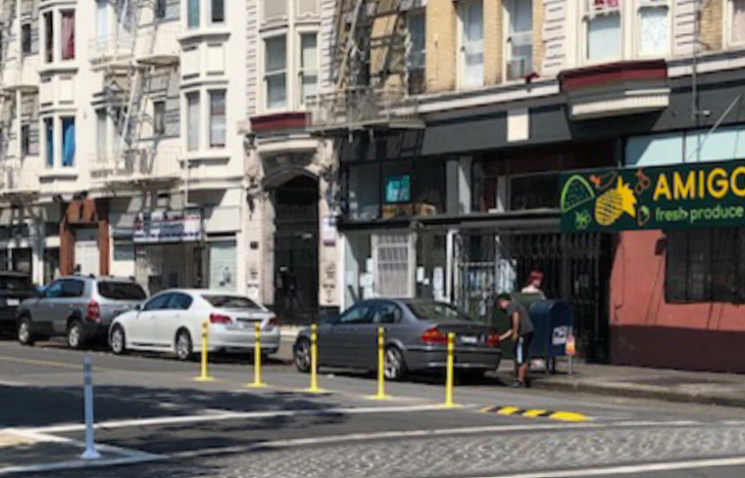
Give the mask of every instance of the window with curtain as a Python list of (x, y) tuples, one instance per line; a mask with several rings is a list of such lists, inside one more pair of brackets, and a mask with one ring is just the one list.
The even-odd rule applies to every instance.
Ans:
[(54, 154), (55, 156), (54, 147), (55, 142), (54, 139), (54, 121), (52, 118), (44, 119), (44, 129), (46, 148), (45, 155), (46, 153), (46, 166), (50, 168), (54, 167)]
[(505, 4), (508, 21), (507, 49), (508, 55), (506, 68), (507, 80), (515, 80), (524, 78), (532, 72), (533, 30), (533, 15), (532, 0), (509, 0)]
[(606, 59), (620, 59), (622, 55), (622, 46), (623, 38), (621, 28), (621, 9), (620, 0), (586, 0), (585, 22), (586, 26), (586, 58), (591, 61), (596, 61)]
[(730, 40), (732, 44), (741, 44), (745, 43), (745, 0), (731, 0), (731, 13), (730, 36)]
[(648, 0), (641, 4), (638, 12), (639, 24), (638, 32), (640, 36), (639, 41), (639, 54), (643, 56), (667, 56), (670, 49), (670, 20), (669, 7), (659, 0), (655, 1)]
[(63, 61), (75, 59), (75, 10), (67, 10), (61, 12), (61, 58)]
[(186, 94), (187, 104), (187, 145), (188, 151), (197, 151), (200, 146), (200, 97), (198, 92), (195, 92)]
[(107, 154), (108, 144), (108, 118), (106, 109), (98, 109), (96, 112), (96, 148), (98, 159), (103, 160)]
[(305, 105), (309, 97), (315, 96), (318, 92), (318, 74), (319, 64), (317, 38), (317, 33), (304, 33), (300, 35), (301, 44), (300, 65), (299, 75), (301, 79), (301, 104)]
[(287, 60), (286, 56), (287, 50), (286, 37), (285, 35), (265, 39), (265, 69), (264, 78), (266, 87), (267, 109), (285, 108), (287, 105)]
[(200, 4), (201, 0), (188, 0), (187, 22), (189, 28), (198, 28), (200, 25)]
[(210, 97), (210, 148), (224, 148), (226, 144), (226, 93), (224, 89), (219, 91), (212, 91), (209, 93)]
[(224, 0), (211, 0), (211, 23), (215, 24), (225, 23), (225, 4)]
[(62, 118), (62, 132), (63, 136), (62, 147), (62, 167), (73, 167), (75, 163), (76, 139), (76, 131), (75, 118), (71, 117)]
[(410, 94), (419, 94), (424, 92), (426, 88), (426, 76), (425, 72), (426, 64), (426, 19), (424, 10), (411, 11), (407, 16), (408, 39), (407, 52), (407, 61), (408, 89)]
[(461, 2), (459, 5), (459, 13), (461, 25), (461, 37), (460, 41), (461, 59), (461, 68), (463, 76), (462, 85), (466, 87), (475, 87), (483, 85), (484, 77), (483, 53), (484, 49), (483, 22), (483, 5), (481, 0), (473, 0), (475, 1)]
[(48, 12), (44, 14), (45, 36), (44, 42), (45, 48), (45, 52), (44, 56), (47, 63), (53, 62), (54, 58), (54, 48), (53, 44), (54, 32), (54, 27), (53, 16), (52, 12)]

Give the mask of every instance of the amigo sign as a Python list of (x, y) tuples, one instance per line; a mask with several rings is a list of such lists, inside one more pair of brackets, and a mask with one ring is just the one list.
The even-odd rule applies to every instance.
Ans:
[(636, 230), (745, 225), (745, 161), (732, 161), (724, 163), (710, 163), (684, 164), (668, 167), (592, 170), (561, 174), (561, 192), (562, 230), (568, 232)]

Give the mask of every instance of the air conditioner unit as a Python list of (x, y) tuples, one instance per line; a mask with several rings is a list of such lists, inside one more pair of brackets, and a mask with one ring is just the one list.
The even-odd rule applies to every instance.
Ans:
[(507, 65), (507, 81), (524, 79), (529, 72), (529, 65), (527, 65), (526, 57), (517, 57), (510, 60)]

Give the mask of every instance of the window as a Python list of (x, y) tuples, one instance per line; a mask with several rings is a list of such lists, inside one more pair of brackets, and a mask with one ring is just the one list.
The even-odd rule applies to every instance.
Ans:
[(395, 324), (401, 321), (402, 317), (402, 311), (395, 303), (385, 302), (378, 305), (374, 310), (372, 318), (372, 323), (377, 324)]
[(98, 49), (105, 48), (109, 35), (109, 7), (108, 9), (109, 0), (97, 0), (97, 7), (96, 30)]
[(147, 302), (143, 308), (144, 311), (151, 311), (166, 310), (169, 303), (171, 299), (172, 293), (166, 293), (157, 295)]
[(586, 28), (586, 58), (591, 61), (610, 59), (620, 59), (622, 55), (622, 47), (623, 39), (621, 29), (621, 0), (586, 0), (585, 18)]
[(54, 56), (54, 48), (53, 44), (54, 32), (54, 27), (53, 16), (52, 12), (48, 12), (44, 14), (45, 38), (44, 42), (45, 48), (45, 61), (49, 63), (53, 62)]
[(156, 0), (155, 11), (155, 17), (158, 19), (162, 19), (166, 18), (167, 14), (167, 0)]
[(414, 11), (409, 13), (407, 17), (408, 33), (407, 63), (408, 85), (409, 94), (419, 94), (424, 92), (426, 88), (426, 20), (424, 11)]
[(210, 148), (224, 148), (226, 144), (226, 94), (224, 90), (221, 91), (210, 91)]
[(30, 155), (31, 149), (31, 129), (29, 124), (23, 124), (21, 127), (21, 157), (26, 157)]
[(120, 282), (107, 281), (103, 282), (99, 282), (97, 285), (98, 292), (102, 297), (113, 300), (132, 301), (139, 301), (144, 300), (148, 297), (145, 292), (139, 284), (132, 282)]
[(166, 101), (155, 101), (153, 104), (153, 134), (156, 136), (160, 136), (165, 134), (166, 130), (166, 121), (165, 117), (166, 113)]
[(21, 44), (22, 52), (25, 56), (32, 53), (32, 27), (30, 23), (24, 23), (21, 27)]
[(657, 0), (642, 0), (638, 10), (639, 26), (638, 31), (640, 36), (639, 43), (638, 52), (640, 56), (666, 56), (669, 54), (670, 36), (670, 22), (669, 7), (662, 2)]
[(730, 27), (730, 31), (729, 35), (731, 44), (745, 44), (745, 0), (731, 0)]
[(242, 309), (255, 310), (259, 310), (262, 308), (249, 298), (240, 296), (220, 295), (202, 295), (202, 298), (209, 302), (213, 307), (218, 308)]
[(368, 313), (372, 305), (363, 303), (354, 306), (342, 315), (339, 319), (339, 324), (349, 325), (353, 325), (369, 323), (368, 317)]
[(61, 58), (63, 61), (75, 59), (75, 11), (73, 10), (61, 11), (61, 36), (60, 40), (61, 52)]
[(75, 298), (82, 297), (85, 288), (85, 284), (83, 281), (70, 279), (63, 279), (62, 282), (62, 292), (61, 297), (66, 298)]
[(63, 152), (62, 163), (62, 167), (74, 167), (74, 162), (76, 146), (76, 133), (75, 118), (62, 118), (62, 154)]
[(187, 102), (187, 145), (188, 151), (197, 151), (200, 146), (200, 97), (198, 92), (186, 94)]
[(189, 295), (181, 293), (173, 293), (169, 302), (168, 308), (174, 310), (188, 310), (191, 306), (194, 300)]
[(61, 280), (54, 282), (45, 289), (43, 297), (46, 298), (58, 298), (62, 296), (63, 284)]
[(716, 302), (745, 303), (745, 228), (740, 227), (722, 228), (666, 231), (666, 259), (665, 292), (667, 301), (677, 303)]
[(380, 217), (381, 197), (381, 193), (380, 164), (376, 162), (371, 163), (350, 165), (348, 168), (347, 181), (347, 211), (351, 219), (356, 220), (373, 220)]
[(287, 105), (287, 101), (286, 40), (286, 36), (279, 36), (265, 39), (265, 80), (267, 96), (267, 109), (285, 108)]
[(448, 303), (431, 301), (411, 301), (406, 304), (411, 312), (420, 320), (427, 321), (441, 322), (445, 323), (459, 320), (468, 321), (473, 321), (470, 317), (456, 307)]
[(188, 4), (187, 19), (189, 28), (198, 28), (200, 25), (200, 4), (201, 0), (188, 0)]
[(310, 33), (308, 34), (301, 34), (300, 38), (301, 40), (300, 65), (299, 77), (301, 78), (301, 104), (307, 104), (307, 99), (316, 95), (318, 91), (318, 58), (317, 33)]
[(50, 167), (54, 167), (54, 125), (54, 121), (52, 118), (44, 119), (44, 126), (46, 145), (46, 166), (52, 168)]
[(460, 50), (461, 54), (460, 65), (460, 69), (462, 78), (460, 82), (462, 87), (475, 87), (482, 86), (484, 80), (483, 57), (483, 6), (481, 0), (462, 2), (459, 5), (459, 13), (461, 33), (460, 34)]
[(516, 80), (523, 79), (532, 72), (533, 28), (533, 0), (510, 0), (505, 3), (508, 28), (506, 51), (506, 74), (508, 80)]
[(215, 24), (225, 23), (225, 7), (224, 0), (211, 0), (211, 23)]

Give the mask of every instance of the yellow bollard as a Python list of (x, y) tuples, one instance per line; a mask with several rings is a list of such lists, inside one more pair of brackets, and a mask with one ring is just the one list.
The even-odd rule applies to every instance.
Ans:
[(454, 356), (455, 334), (451, 332), (448, 335), (447, 363), (446, 394), (445, 403), (442, 405), (446, 408), (453, 408), (457, 407), (454, 401)]
[(311, 330), (311, 376), (310, 387), (304, 390), (309, 393), (323, 393), (323, 390), (319, 387), (318, 380), (318, 352), (317, 343), (318, 339), (317, 332), (317, 325), (312, 323)]
[(201, 372), (200, 376), (195, 379), (198, 381), (213, 381), (214, 379), (208, 375), (208, 353), (207, 349), (208, 345), (208, 332), (209, 322), (205, 320), (202, 325), (202, 336), (201, 359)]
[(262, 388), (266, 387), (266, 384), (262, 382), (261, 367), (261, 352), (260, 333), (260, 329), (261, 325), (258, 321), (255, 325), (255, 352), (254, 350), (255, 357), (254, 378), (254, 382), (248, 386), (251, 388)]
[(378, 387), (377, 394), (369, 398), (376, 400), (385, 400), (390, 398), (385, 392), (385, 331), (381, 326), (378, 330)]

